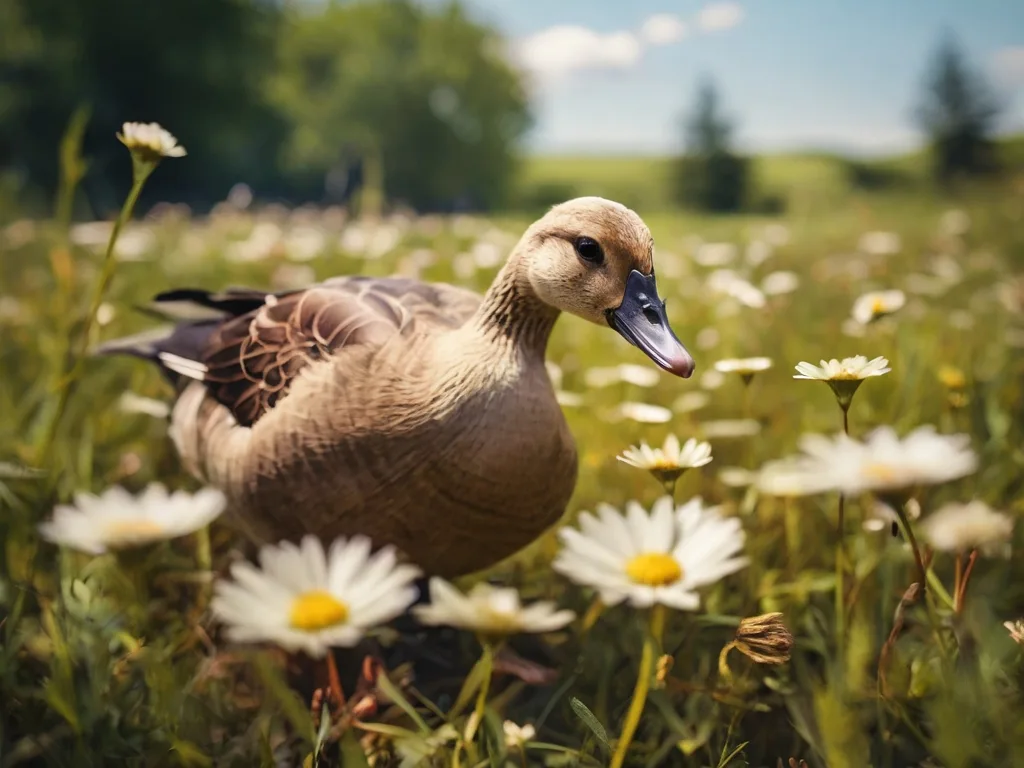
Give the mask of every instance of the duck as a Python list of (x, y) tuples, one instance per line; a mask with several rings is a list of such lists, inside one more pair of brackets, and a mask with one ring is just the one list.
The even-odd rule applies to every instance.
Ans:
[(183, 465), (194, 478), (223, 490), (229, 501), (229, 518), (254, 544), (293, 540), (312, 533), (327, 542), (339, 537), (366, 536), (377, 546), (391, 545), (426, 574), (453, 578), (484, 570), (522, 550), (561, 520), (577, 481), (577, 450), (545, 365), (546, 346), (558, 318), (564, 312), (615, 331), (663, 370), (684, 379), (692, 376), (695, 361), (671, 328), (656, 285), (653, 236), (639, 215), (622, 204), (598, 197), (579, 197), (554, 206), (527, 228), (484, 295), (453, 285), (398, 277), (340, 276), (298, 289), (274, 292), (248, 288), (168, 290), (154, 297), (153, 307), (197, 310), (167, 327), (104, 345), (100, 353), (131, 355), (157, 364), (176, 390), (168, 431)]

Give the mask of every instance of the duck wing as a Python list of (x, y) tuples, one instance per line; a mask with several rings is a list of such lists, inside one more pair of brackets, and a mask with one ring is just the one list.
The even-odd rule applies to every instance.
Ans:
[(461, 327), (473, 314), (482, 300), (476, 293), (446, 284), (429, 284), (405, 278), (375, 278), (361, 276), (336, 278), (299, 290), (275, 293), (235, 288), (216, 293), (189, 288), (162, 293), (155, 298), (154, 311), (191, 308), (190, 319), (175, 326), (168, 335), (155, 339), (148, 336), (139, 344), (113, 342), (100, 352), (122, 352), (152, 359), (177, 383), (182, 377), (202, 382), (212, 398), (227, 408), (241, 426), (251, 426), (285, 396), (296, 377), (307, 366), (358, 346), (378, 347), (397, 336)]

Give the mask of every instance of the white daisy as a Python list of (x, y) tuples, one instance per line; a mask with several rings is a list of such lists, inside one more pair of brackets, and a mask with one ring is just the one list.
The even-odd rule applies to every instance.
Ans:
[(820, 471), (815, 462), (799, 459), (783, 459), (766, 463), (756, 474), (754, 482), (759, 491), (765, 494), (783, 498), (818, 494), (830, 489), (829, 478)]
[(429, 625), (446, 625), (469, 630), (486, 635), (508, 635), (520, 633), (542, 633), (561, 629), (575, 618), (575, 612), (568, 610), (560, 610), (551, 601), (537, 601), (528, 606), (522, 606), (518, 590), (508, 587), (498, 587), (482, 582), (476, 584), (465, 595), (442, 578), (434, 577), (430, 580), (430, 605), (413, 607), (413, 612), (421, 623)]
[(715, 362), (714, 367), (717, 371), (724, 374), (729, 373), (738, 373), (744, 381), (748, 383), (756, 373), (766, 371), (772, 367), (773, 362), (770, 358), (764, 357), (751, 357), (753, 358), (733, 359), (726, 359)]
[(880, 256), (893, 255), (899, 253), (901, 249), (901, 237), (896, 233), (881, 231), (865, 232), (858, 241), (858, 250), (867, 254)]
[(682, 610), (696, 610), (700, 603), (697, 588), (713, 583), (745, 566), (748, 559), (738, 556), (744, 546), (744, 533), (738, 519), (721, 517), (716, 509), (707, 509), (696, 499), (676, 509), (671, 498), (666, 496), (656, 501), (649, 515), (637, 502), (628, 502), (625, 515), (607, 504), (598, 505), (596, 516), (586, 511), (579, 516), (580, 530), (564, 527), (559, 533), (564, 545), (553, 565), (553, 569), (577, 583), (595, 588), (606, 605), (615, 605), (627, 599), (634, 607), (648, 607), (657, 603)]
[(924, 536), (934, 549), (949, 552), (963, 552), (973, 549), (978, 549), (987, 554), (1007, 554), (1014, 524), (1013, 518), (1004, 513), (995, 511), (982, 501), (976, 500), (965, 504), (951, 503), (944, 506), (926, 518), (921, 527)]
[(1002, 624), (1008, 631), (1012, 640), (1017, 643), (1024, 645), (1024, 619), (1019, 619), (1015, 621), (1007, 621)]
[(690, 391), (682, 394), (672, 403), (672, 410), (677, 413), (681, 414), (693, 412), (703, 408), (709, 404), (711, 398), (706, 392), (698, 391)]
[(866, 293), (856, 300), (852, 309), (852, 318), (863, 326), (879, 318), (896, 312), (904, 306), (906, 299), (904, 292), (898, 289)]
[(635, 467), (648, 471), (663, 483), (674, 481), (688, 469), (704, 466), (712, 461), (711, 448), (709, 443), (690, 438), (682, 446), (675, 435), (669, 435), (661, 448), (651, 448), (645, 441), (641, 441), (639, 447), (632, 446), (617, 457), (618, 460)]
[(755, 419), (721, 419), (704, 422), (701, 427), (704, 436), (708, 439), (717, 439), (750, 437), (758, 434), (761, 430), (761, 424)]
[(521, 727), (512, 721), (506, 720), (503, 724), (503, 729), (506, 748), (512, 750), (521, 748), (525, 743), (533, 740), (536, 735), (536, 731), (533, 725), (527, 723)]
[(217, 581), (211, 607), (215, 616), (226, 626), (227, 637), (236, 642), (271, 642), (288, 651), (302, 650), (314, 657), (321, 657), (333, 646), (352, 647), (369, 630), (401, 614), (416, 599), (417, 593), (411, 582), (420, 574), (415, 566), (399, 563), (395, 549), (386, 547), (371, 555), (371, 541), (363, 536), (335, 540), (327, 553), (317, 536), (306, 535), (299, 546), (288, 541), (262, 547), (259, 553), (260, 569), (247, 562), (237, 562), (230, 567), (234, 582)]
[(891, 371), (886, 358), (879, 356), (869, 361), (865, 356), (860, 355), (839, 360), (833, 359), (827, 361), (822, 359), (820, 367), (802, 361), (795, 366), (798, 374), (793, 377), (797, 379), (825, 381), (833, 391), (839, 403), (844, 409), (848, 408), (855, 393), (864, 379), (883, 375)]
[(137, 153), (144, 159), (152, 162), (164, 157), (182, 157), (186, 155), (186, 149), (177, 143), (177, 139), (169, 132), (156, 123), (146, 123), (126, 122), (117, 137), (131, 152)]
[(169, 494), (163, 485), (153, 482), (139, 496), (133, 496), (120, 486), (111, 487), (98, 496), (88, 493), (76, 493), (73, 505), (60, 505), (55, 508), (52, 519), (40, 525), (39, 530), (44, 538), (57, 544), (93, 554), (103, 553), (108, 550), (139, 546), (192, 533), (206, 526), (222, 512), (227, 502), (223, 493), (210, 487), (193, 494), (180, 490)]
[(781, 295), (793, 292), (800, 286), (800, 278), (796, 273), (791, 271), (782, 270), (770, 273), (766, 275), (761, 284), (761, 291), (766, 295)]
[(890, 426), (879, 427), (868, 434), (862, 443), (841, 433), (833, 438), (817, 435), (805, 435), (801, 441), (801, 448), (829, 487), (846, 494), (854, 494), (866, 491), (882, 492), (904, 491), (923, 485), (932, 485), (959, 478), (974, 472), (977, 466), (977, 458), (970, 445), (970, 437), (964, 434), (952, 435), (939, 435), (931, 425), (925, 425), (914, 430), (901, 439)]
[(671, 420), (672, 412), (668, 409), (661, 406), (637, 402), (622, 402), (615, 413), (618, 418), (623, 418), (642, 423), (665, 423)]

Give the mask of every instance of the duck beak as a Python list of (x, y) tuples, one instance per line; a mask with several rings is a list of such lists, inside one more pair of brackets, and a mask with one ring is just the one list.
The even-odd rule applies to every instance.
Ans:
[(634, 268), (628, 277), (622, 302), (618, 308), (607, 311), (606, 315), (609, 325), (648, 356), (661, 368), (683, 378), (690, 378), (696, 365), (691, 355), (675, 335), (668, 322), (664, 303), (658, 296), (654, 274), (644, 275)]

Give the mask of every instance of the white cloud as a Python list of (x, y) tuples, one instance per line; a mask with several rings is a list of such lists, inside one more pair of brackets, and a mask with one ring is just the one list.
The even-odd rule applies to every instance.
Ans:
[(653, 15), (646, 19), (641, 28), (641, 34), (643, 38), (649, 45), (656, 46), (668, 45), (679, 41), (687, 34), (687, 27), (676, 15), (665, 13)]
[(728, 1), (712, 3), (703, 7), (699, 12), (697, 18), (697, 26), (704, 31), (716, 31), (728, 29), (737, 25), (742, 21), (745, 15), (743, 8), (739, 3)]
[(1007, 47), (996, 51), (991, 60), (992, 69), (997, 78), (1004, 84), (1011, 87), (1019, 87), (1024, 88), (1024, 46)]
[(545, 29), (520, 41), (517, 47), (517, 60), (528, 70), (542, 77), (557, 77), (577, 71), (600, 69), (627, 69), (636, 64), (642, 56), (642, 46), (637, 36), (629, 32), (600, 33), (582, 26), (562, 25)]

